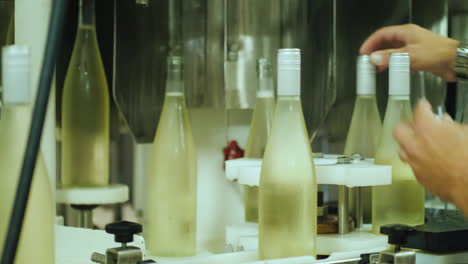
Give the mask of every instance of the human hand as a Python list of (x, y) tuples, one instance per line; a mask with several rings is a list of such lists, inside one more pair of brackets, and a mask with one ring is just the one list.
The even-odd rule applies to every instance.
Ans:
[(410, 122), (399, 124), (394, 131), (394, 136), (396, 140), (400, 145), (400, 157), (410, 165), (418, 181), (426, 188), (441, 198), (454, 203), (459, 208), (468, 216), (468, 127), (455, 122), (447, 114), (440, 120), (433, 114), (431, 105), (426, 101), (421, 101), (416, 107), (414, 111), (414, 120)]
[(455, 40), (441, 36), (419, 26), (411, 24), (406, 25), (392, 26), (382, 28), (372, 34), (362, 45), (360, 49), (360, 54), (371, 54), (370, 60), (377, 66), (377, 71), (384, 71), (388, 66), (390, 53), (403, 52), (410, 54), (411, 64), (411, 69), (415, 71), (423, 71), (430, 72), (443, 78), (448, 81), (455, 81), (455, 73), (453, 69), (456, 57), (456, 52), (459, 42)]

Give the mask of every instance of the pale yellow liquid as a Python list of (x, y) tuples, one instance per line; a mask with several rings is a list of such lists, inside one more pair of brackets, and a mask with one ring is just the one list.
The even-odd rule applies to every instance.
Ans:
[[(250, 129), (248, 139), (245, 155), (246, 158), (263, 158), (264, 153), (267, 141), (271, 128), (275, 105), (275, 97), (257, 97)], [(256, 186), (245, 186), (244, 190), (245, 220), (249, 222), (258, 222), (258, 192), (259, 188)]]
[[(345, 145), (344, 154), (346, 156), (350, 156), (353, 154), (358, 153), (362, 155), (366, 158), (374, 158), (378, 145), (382, 126), (375, 95), (361, 95), (357, 96), (353, 114)], [(361, 192), (363, 211), (363, 218), (365, 223), (370, 223), (371, 219), (372, 203), (371, 199), (372, 193), (372, 187), (361, 187)], [(352, 202), (355, 198), (350, 196), (350, 207), (352, 211)]]
[(317, 186), (311, 148), (305, 125), (300, 101), (298, 97), (280, 97), (277, 104), (271, 134), (269, 138), (264, 156), (262, 167), (259, 198), (259, 259), (283, 258), (297, 256), (316, 256), (317, 212)]
[(381, 136), (381, 140), (376, 155), (376, 164), (392, 166), (392, 185), (373, 187), (372, 194), (372, 214), (373, 232), (380, 235), (380, 228), (382, 225), (393, 224), (419, 225), (424, 223), (424, 190), (422, 186), (418, 184), (416, 179), (409, 165), (400, 160), (398, 153), (399, 147), (392, 135), (394, 127), (401, 121), (409, 121), (412, 117), (411, 106), (409, 100), (393, 96), (389, 100)]
[[(54, 205), (51, 193), (51, 188), (44, 163), (41, 155), (39, 155), (36, 166), (30, 194), (19, 244), (18, 251), (15, 262), (17, 264), (42, 263), (55, 263), (54, 246)], [(31, 113), (31, 107), (24, 105), (20, 106), (3, 106), (0, 124), (0, 153), (2, 153), (0, 160), (0, 169), (2, 177), (2, 184), (0, 184), (0, 226), (0, 251), (3, 249), (8, 227), (21, 168), (26, 144), (28, 136)]]
[(344, 155), (349, 156), (355, 153), (363, 154), (367, 158), (372, 158), (375, 156), (379, 142), (382, 125), (378, 110), (375, 96), (367, 96), (359, 96), (356, 98), (356, 102), (350, 126), (347, 137), (344, 151)]
[(62, 102), (62, 186), (104, 186), (109, 184), (109, 99), (107, 83), (95, 33), (95, 28), (91, 26), (80, 26), (77, 35), (75, 45), (65, 81)]
[(191, 256), (196, 253), (196, 230), (197, 182), (197, 163), (195, 147), (188, 114), (183, 93), (171, 93), (166, 95), (161, 116), (153, 145), (149, 184), (148, 219), (146, 229), (146, 236), (148, 248), (152, 255), (167, 257), (176, 257)]

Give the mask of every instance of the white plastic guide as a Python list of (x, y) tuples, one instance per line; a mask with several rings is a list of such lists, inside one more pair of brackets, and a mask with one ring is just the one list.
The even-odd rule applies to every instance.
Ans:
[[(367, 159), (353, 164), (337, 164), (337, 158), (314, 158), (317, 181), (318, 184), (344, 185), (348, 187), (355, 187), (385, 185), (391, 184), (391, 166), (383, 165), (375, 165), (371, 159)], [(237, 180), (240, 184), (252, 186), (259, 186), (262, 161), (261, 159), (248, 159), (244, 158), (226, 161), (226, 178), (231, 181)]]
[(57, 189), (56, 198), (56, 202), (60, 204), (88, 205), (100, 205), (122, 203), (128, 201), (129, 197), (129, 191), (128, 186), (120, 184), (111, 185), (102, 187), (92, 187), (70, 188), (61, 188)]
[[(319, 234), (317, 237), (317, 253), (320, 255), (331, 255), (338, 252), (356, 252), (352, 257), (359, 257), (361, 254), (369, 252), (377, 252), (385, 250), (388, 248), (387, 240), (386, 236), (375, 235), (371, 233), (371, 225), (364, 225), (364, 227), (353, 232), (342, 235), (338, 234)], [(241, 251), (258, 250), (258, 224), (252, 223), (240, 223), (242, 224), (233, 225), (226, 227), (226, 244), (235, 251)]]

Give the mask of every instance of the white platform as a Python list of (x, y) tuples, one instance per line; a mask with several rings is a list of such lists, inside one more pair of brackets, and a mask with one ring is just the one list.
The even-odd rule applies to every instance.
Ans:
[[(82, 228), (67, 227), (56, 224), (55, 236), (56, 264), (88, 264), (93, 263), (90, 259), (93, 252), (104, 254), (108, 248), (112, 248), (121, 246), (121, 244), (114, 242), (114, 236), (101, 230), (94, 230)], [(145, 242), (142, 236), (134, 235), (134, 242), (128, 244), (141, 248), (145, 248)]]
[(57, 203), (63, 204), (84, 205), (100, 205), (122, 203), (128, 201), (129, 197), (129, 191), (128, 186), (119, 184), (111, 185), (104, 187), (71, 188), (61, 188), (57, 189), (56, 195), (56, 199)]
[[(334, 234), (319, 234), (317, 238), (317, 254), (322, 255), (331, 255), (338, 252), (348, 252), (353, 251), (361, 254), (371, 252), (370, 249), (374, 250), (373, 252), (381, 251), (388, 248), (387, 240), (386, 236), (377, 235), (371, 234), (371, 225), (365, 225), (364, 227), (356, 231), (344, 235)], [(234, 250), (258, 250), (258, 225), (254, 223), (243, 223), (241, 224), (228, 226), (226, 229), (226, 244), (231, 246)]]
[[(367, 186), (386, 185), (391, 184), (391, 166), (373, 164), (373, 160), (369, 159), (352, 164), (336, 164), (337, 158), (314, 158), (317, 181), (318, 184), (344, 185), (348, 187)], [(258, 186), (260, 181), (260, 176), (262, 163), (262, 159), (249, 159), (244, 158), (226, 161), (226, 175), (227, 179), (233, 181), (237, 180), (240, 184), (252, 186)]]
[[(327, 259), (317, 260), (310, 256), (262, 261), (258, 260), (258, 254), (256, 250), (234, 252), (230, 253), (216, 254), (211, 253), (207, 250), (199, 249), (199, 255), (187, 258), (170, 258), (163, 259), (155, 257), (151, 257), (146, 254), (144, 238), (140, 236), (134, 236), (135, 241), (129, 245), (131, 245), (142, 248), (145, 256), (144, 259), (153, 259), (160, 263), (183, 264), (280, 264), (309, 264), (320, 263), (325, 264), (340, 263), (339, 260), (359, 260), (361, 252), (369, 253), (378, 252), (384, 249), (375, 244), (364, 250), (354, 250), (348, 247), (355, 247), (350, 240), (358, 237), (348, 237), (344, 236), (339, 244), (347, 242), (348, 250), (340, 252), (333, 252)], [(91, 264), (90, 257), (93, 252), (104, 254), (106, 249), (121, 246), (113, 241), (113, 236), (102, 231), (79, 228), (67, 227), (56, 225), (56, 264)], [(428, 254), (423, 252), (417, 252), (416, 264), (429, 264), (464, 263), (468, 258), (468, 252), (462, 252), (453, 254), (443, 255)], [(317, 242), (320, 251), (321, 244), (326, 243), (330, 243), (320, 235)], [(379, 237), (386, 240), (385, 236)], [(242, 244), (242, 239), (239, 240)]]

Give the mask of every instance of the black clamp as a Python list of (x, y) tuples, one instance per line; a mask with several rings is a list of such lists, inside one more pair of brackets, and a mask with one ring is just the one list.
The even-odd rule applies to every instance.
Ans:
[(416, 232), (415, 228), (410, 226), (398, 224), (394, 224), (396, 225), (386, 225), (381, 227), (380, 229), (380, 233), (388, 235), (388, 243), (392, 245), (395, 245), (397, 250), (398, 250), (408, 242), (408, 236)]
[(133, 242), (134, 235), (142, 232), (142, 225), (140, 224), (126, 221), (123, 221), (119, 222), (113, 223), (106, 225), (105, 230), (108, 234), (113, 234), (115, 242), (121, 243), (124, 244), (128, 243)]

